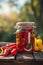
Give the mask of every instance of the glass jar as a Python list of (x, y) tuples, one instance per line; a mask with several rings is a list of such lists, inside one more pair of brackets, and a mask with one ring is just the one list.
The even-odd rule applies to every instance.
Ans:
[(35, 23), (33, 22), (18, 22), (15, 27), (17, 29), (16, 32), (16, 44), (19, 52), (29, 51), (27, 52), (29, 52), (33, 50), (33, 43), (35, 34), (34, 33)]

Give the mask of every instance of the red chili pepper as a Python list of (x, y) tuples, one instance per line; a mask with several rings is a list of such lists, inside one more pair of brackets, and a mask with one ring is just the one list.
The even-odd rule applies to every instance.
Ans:
[(11, 44), (4, 46), (3, 46), (0, 48), (6, 49), (6, 48), (10, 50), (14, 48), (16, 48), (16, 44), (15, 43), (11, 43)]
[(28, 32), (31, 32), (33, 30), (29, 29), (28, 28)]
[(23, 32), (20, 32), (20, 38), (22, 38), (23, 34)]
[(23, 53), (24, 52), (24, 48), (20, 48), (22, 49), (18, 49), (18, 53)]
[(27, 40), (28, 36), (28, 31), (25, 31), (24, 34), (24, 38), (26, 38)]
[(15, 47), (13, 50), (12, 48), (11, 55), (13, 56), (17, 55), (17, 49)]
[(22, 43), (20, 43), (16, 46), (19, 53), (20, 52), (24, 52), (24, 47), (26, 46)]
[(16, 44), (13, 44), (8, 47), (10, 49), (8, 50), (13, 50), (11, 49), (16, 48)]
[(9, 52), (9, 50), (7, 49), (3, 50), (5, 49), (2, 49), (0, 50), (4, 52), (2, 53), (0, 53), (0, 56), (8, 56)]

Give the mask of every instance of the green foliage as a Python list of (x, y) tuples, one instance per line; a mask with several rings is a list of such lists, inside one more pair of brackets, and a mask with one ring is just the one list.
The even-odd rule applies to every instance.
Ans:
[(31, 3), (32, 9), (34, 13), (34, 15), (37, 20), (37, 29), (39, 35), (40, 33), (40, 36), (43, 32), (43, 0), (31, 0)]
[(0, 32), (0, 43), (1, 41), (8, 42), (16, 42), (16, 34), (14, 34), (15, 29), (14, 31), (13, 29), (13, 32), (3, 32), (5, 31)]
[[(4, 15), (0, 15), (0, 41), (6, 41), (7, 42), (9, 41), (9, 42), (15, 42), (16, 39), (15, 35), (16, 36), (15, 34), (13, 34), (15, 32), (14, 26), (15, 26), (16, 22), (18, 22), (18, 21), (23, 21), (24, 22), (24, 21), (27, 22), (28, 21), (31, 22), (32, 21), (36, 23), (36, 25), (38, 25), (37, 27), (40, 30), (42, 29), (42, 31), (43, 31), (43, 5), (41, 5), (43, 2), (42, 0), (31, 0), (31, 3), (29, 3), (29, 1), (27, 0), (28, 2), (26, 2), (26, 4), (21, 8), (21, 10), (19, 14), (17, 12), (11, 12), (11, 15), (8, 17)], [(15, 3), (14, 0), (9, 0), (9, 5), (11, 8), (12, 6), (16, 6), (16, 5)], [(41, 32), (41, 34), (38, 35), (39, 38), (41, 36), (43, 40), (43, 32)], [(37, 32), (38, 30), (36, 29), (35, 33), (37, 34)], [(39, 26), (42, 26), (41, 28)], [(16, 1), (16, 0), (15, 1)], [(38, 24), (39, 24), (39, 25)]]
[(37, 20), (34, 15), (34, 12), (32, 10), (31, 5), (27, 2), (21, 10), (20, 17), (21, 21), (32, 21), (36, 22)]

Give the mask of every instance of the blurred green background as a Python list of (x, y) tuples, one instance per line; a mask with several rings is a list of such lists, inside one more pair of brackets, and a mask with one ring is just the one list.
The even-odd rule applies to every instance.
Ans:
[(41, 37), (43, 40), (43, 0), (0, 0), (0, 43), (1, 41), (4, 42), (2, 41), (9, 42), (15, 42), (15, 35), (16, 37), (15, 32), (16, 31), (14, 27), (16, 23), (21, 21), (24, 22), (35, 22), (36, 27), (36, 31), (35, 32), (36, 36)]

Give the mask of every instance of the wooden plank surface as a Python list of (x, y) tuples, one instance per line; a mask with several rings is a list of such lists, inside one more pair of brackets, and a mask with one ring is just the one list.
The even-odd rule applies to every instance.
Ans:
[(34, 54), (34, 58), (36, 61), (40, 61), (38, 60), (43, 61), (43, 52), (35, 52)]
[[(12, 65), (43, 65), (43, 52), (37, 52), (36, 54), (36, 52), (33, 54), (28, 54), (22, 53), (17, 55), (16, 59), (15, 61), (15, 56), (7, 55), (9, 56), (5, 57), (0, 56), (0, 65), (9, 65), (7, 64)], [(3, 46), (7, 44), (11, 44), (8, 42), (0, 42), (0, 46)], [(6, 62), (5, 63), (5, 61), (6, 61)]]
[[(43, 61), (43, 52), (39, 53), (34, 53), (34, 57), (32, 54), (18, 54), (16, 58), (16, 60), (32, 60), (39, 61)], [(0, 60), (6, 60), (4, 61), (11, 60), (15, 60), (15, 56), (8, 55), (7, 57), (0, 56)]]
[(39, 61), (43, 61), (43, 52), (35, 52), (32, 54), (25, 54), (21, 53), (23, 54), (18, 54), (17, 56), (17, 60), (32, 60)]
[(15, 56), (7, 55), (9, 56), (3, 57), (5, 56), (0, 56), (0, 60), (1, 62), (6, 61), (8, 62), (11, 61), (15, 60)]
[[(7, 64), (11, 65), (15, 64), (16, 65), (43, 65), (43, 61), (39, 61), (38, 59), (38, 62), (34, 60), (33, 55), (31, 54), (25, 54), (21, 53), (23, 54), (19, 54), (18, 53), (17, 58), (15, 61), (15, 57), (10, 55), (6, 57), (0, 57), (0, 61), (1, 63), (0, 64), (3, 65), (9, 65)], [(38, 58), (40, 57), (36, 58), (37, 61)], [(35, 54), (35, 56), (36, 56), (36, 55)], [(42, 54), (42, 56), (43, 56), (43, 55)]]
[(17, 60), (32, 60), (33, 58), (32, 54), (28, 54), (22, 53), (17, 55)]
[[(42, 60), (43, 61), (43, 51), (42, 52), (34, 52), (34, 54), (33, 55), (32, 54), (25, 54), (25, 53), (22, 53), (17, 55), (17, 60), (33, 60), (34, 58), (35, 60)], [(11, 56), (10, 54), (9, 56), (6, 57), (3, 57), (2, 56), (0, 57), (0, 61), (2, 58), (3, 60), (8, 60), (8, 59), (10, 60), (11, 58), (12, 60), (15, 59), (15, 56)], [(0, 42), (0, 46), (3, 46), (7, 44), (11, 44), (10, 42)], [(34, 56), (33, 56), (34, 55)]]
[(0, 56), (0, 60), (3, 59), (7, 60), (8, 58), (8, 60), (13, 59), (16, 57), (14, 56), (8, 55), (10, 56), (4, 57), (5, 56)]

